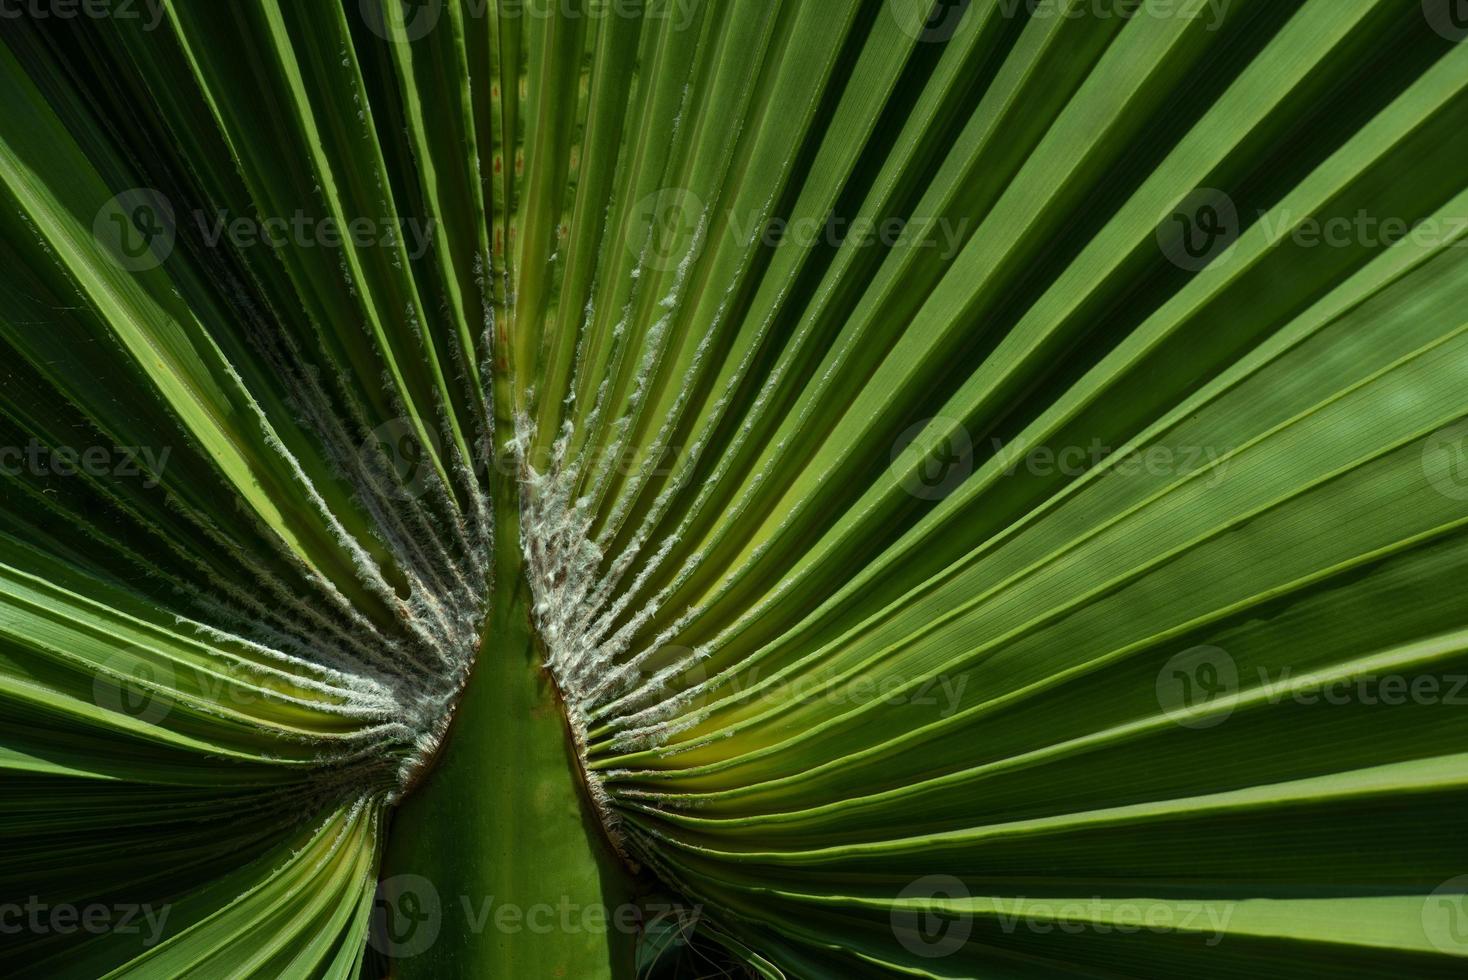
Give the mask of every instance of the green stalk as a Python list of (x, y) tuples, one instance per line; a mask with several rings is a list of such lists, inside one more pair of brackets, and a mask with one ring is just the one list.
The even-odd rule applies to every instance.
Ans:
[[(395, 959), (395, 973), (404, 977), (525, 977), (610, 978), (630, 975), (635, 937), (616, 924), (615, 912), (631, 902), (631, 888), (578, 786), (580, 775), (564, 729), (565, 722), (551, 682), (543, 671), (528, 617), (527, 589), (519, 566), (519, 548), (504, 547), (497, 560), (499, 591), (480, 656), (437, 766), (395, 815), (383, 877), (418, 874), (433, 884), (440, 904), (441, 926), (436, 940), (427, 950)], [(514, 540), (515, 507), (501, 507), (500, 541)]]
[[(382, 876), (419, 875), (431, 882), (440, 906), (437, 940), (420, 953), (409, 940), (394, 960), (394, 974), (407, 978), (618, 978), (634, 975), (635, 941), (628, 912), (633, 901), (632, 881), (614, 852), (586, 796), (559, 699), (530, 621), (530, 598), (520, 546), (519, 487), (510, 466), (495, 466), (495, 592), (478, 659), (436, 764), (395, 815)], [(501, 441), (512, 431), (511, 385), (500, 383), (496, 392), (497, 426)], [(513, 458), (501, 442), (499, 460)]]

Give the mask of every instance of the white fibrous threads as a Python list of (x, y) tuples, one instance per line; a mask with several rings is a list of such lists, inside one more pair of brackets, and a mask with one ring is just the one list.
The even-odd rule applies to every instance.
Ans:
[[(349, 563), (347, 573), (326, 574), (299, 555), (261, 518), (253, 522), (261, 537), (276, 540), (307, 589), (262, 565), (252, 568), (258, 590), (238, 589), (220, 581), (220, 593), (198, 597), (216, 625), (180, 622), (222, 655), (231, 655), (236, 674), (271, 699), (291, 701), (276, 690), (295, 690), (311, 709), (351, 717), (356, 725), (349, 735), (322, 740), (320, 763), (328, 771), (320, 786), (386, 784), (393, 799), (411, 785), (438, 751), (476, 655), (489, 596), (493, 537), (490, 501), (456, 440), (439, 434), (455, 432), (448, 406), (439, 399), (414, 409), (392, 394), (389, 406), (398, 416), (374, 428), (363, 405), (344, 395), (340, 373), (313, 369), (289, 335), (266, 329), (262, 319), (246, 309), (246, 330), (265, 364), (287, 384), (294, 421), (317, 440), (325, 463), (366, 519), (367, 535), (348, 527), (263, 410), (251, 400), (245, 402), (276, 461)], [(490, 422), (482, 411), (464, 435), (471, 453), (490, 445)], [(209, 521), (197, 520), (207, 536), (217, 536)], [(381, 612), (364, 612), (362, 594)], [(394, 392), (393, 379), (384, 377), (384, 391)], [(464, 363), (463, 350), (450, 351)]]
[[(533, 435), (529, 418), (518, 419), (515, 444), (521, 453), (521, 533), (525, 567), (533, 598), (533, 620), (545, 647), (546, 666), (559, 688), (588, 791), (613, 843), (621, 851), (624, 841), (602, 775), (587, 765), (587, 738), (594, 714), (620, 700), (641, 694), (655, 698), (703, 656), (697, 650), (667, 656), (668, 647), (656, 643), (644, 652), (633, 651), (633, 638), (658, 610), (656, 596), (642, 605), (621, 627), (611, 632), (611, 619), (623, 611), (622, 604), (608, 601), (627, 564), (615, 560), (608, 565), (603, 547), (593, 538), (592, 496), (576, 494), (582, 467), (565, 459), (571, 432), (564, 430), (553, 446), (545, 473), (531, 466), (526, 457)], [(674, 541), (667, 541), (655, 554), (660, 558), (670, 552)]]

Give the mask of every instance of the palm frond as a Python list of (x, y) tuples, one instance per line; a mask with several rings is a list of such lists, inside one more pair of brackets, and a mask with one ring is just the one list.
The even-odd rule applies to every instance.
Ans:
[[(6, 971), (40, 976), (679, 975), (739, 969), (763, 977), (1457, 976), (1463, 956), (1468, 642), (1460, 590), (1468, 560), (1468, 324), (1468, 28), (1453, 0), (814, 2), (165, 2), (155, 16), (0, 19), (0, 481), (0, 828), (11, 846), (0, 879), (38, 923), (0, 939)], [(672, 894), (676, 915), (643, 920), (640, 956), (617, 928), (503, 929), (491, 904), (647, 905)], [(57, 929), (51, 912), (97, 907), (101, 927)], [(151, 911), (156, 928), (120, 929), (122, 908)]]

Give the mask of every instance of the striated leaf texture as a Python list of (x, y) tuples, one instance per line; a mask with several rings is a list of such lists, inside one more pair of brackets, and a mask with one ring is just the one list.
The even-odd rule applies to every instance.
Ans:
[[(25, 976), (348, 977), (380, 968), (367, 940), (388, 819), (445, 743), (467, 679), (513, 669), (502, 624), (525, 603), (593, 813), (626, 863), (698, 910), (702, 930), (760, 977), (1455, 977), (1468, 955), (1468, 402), (1468, 12), (1460, 0), (767, 0), (419, 0), (160, 0), (64, 16), (60, 0), (0, 21), (0, 828), (0, 927), (38, 911), (48, 926), (0, 930), (0, 972)], [(50, 909), (167, 909), (166, 922), (61, 931)], [(465, 850), (497, 827), (463, 827)]]

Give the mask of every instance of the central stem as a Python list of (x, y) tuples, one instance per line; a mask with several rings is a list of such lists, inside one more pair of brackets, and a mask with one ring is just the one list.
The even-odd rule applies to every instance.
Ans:
[(385, 862), (383, 900), (387, 917), (397, 916), (437, 935), (428, 943), (391, 937), (376, 944), (394, 954), (393, 974), (407, 978), (559, 978), (587, 980), (632, 977), (635, 944), (632, 883), (612, 851), (585, 795), (556, 690), (544, 670), (529, 616), (529, 595), (522, 568), (517, 497), (503, 485), (496, 497), (495, 592), (478, 659), (434, 770), (395, 814)]

